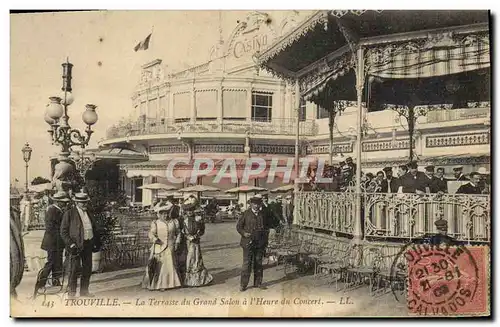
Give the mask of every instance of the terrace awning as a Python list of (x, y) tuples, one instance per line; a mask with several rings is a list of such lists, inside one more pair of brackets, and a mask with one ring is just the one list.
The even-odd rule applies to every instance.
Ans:
[(367, 101), (372, 93), (371, 86), (376, 82), (391, 80), (406, 80), (432, 78), (463, 74), (471, 72), (488, 70), (490, 66), (489, 21), (488, 11), (358, 11), (354, 10), (340, 11), (318, 11), (272, 45), (258, 56), (260, 66), (278, 76), (292, 81), (299, 80), (300, 91), (302, 96), (328, 109), (335, 100), (356, 100), (355, 56), (356, 46), (361, 45), (364, 49), (365, 92), (363, 101)]

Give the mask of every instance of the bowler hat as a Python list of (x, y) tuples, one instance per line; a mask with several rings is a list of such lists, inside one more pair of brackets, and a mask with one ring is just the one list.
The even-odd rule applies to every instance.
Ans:
[(66, 192), (62, 191), (58, 191), (52, 197), (51, 195), (51, 199), (54, 201), (63, 202), (69, 202), (70, 200)]
[(462, 171), (463, 170), (463, 166), (455, 166), (457, 167), (453, 167), (453, 171)]
[(383, 171), (385, 172), (392, 171), (392, 167), (387, 167), (383, 168)]
[(250, 198), (250, 202), (253, 203), (261, 203), (263, 199), (263, 198), (261, 194), (256, 194)]

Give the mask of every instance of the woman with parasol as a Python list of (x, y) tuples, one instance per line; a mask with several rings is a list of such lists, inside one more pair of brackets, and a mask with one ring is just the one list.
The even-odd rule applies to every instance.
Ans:
[(175, 251), (179, 245), (181, 233), (179, 221), (170, 217), (169, 213), (171, 204), (167, 203), (167, 205), (157, 208), (158, 218), (152, 222), (149, 234), (150, 239), (153, 241), (150, 258), (143, 281), (143, 288), (150, 290), (158, 290), (162, 291), (182, 286), (179, 276), (175, 253)]

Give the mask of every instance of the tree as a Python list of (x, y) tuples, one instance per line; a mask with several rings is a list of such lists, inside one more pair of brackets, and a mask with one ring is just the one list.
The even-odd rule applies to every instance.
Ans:
[(34, 178), (31, 183), (31, 185), (37, 185), (41, 184), (50, 183), (51, 181), (49, 179), (38, 176), (39, 177)]

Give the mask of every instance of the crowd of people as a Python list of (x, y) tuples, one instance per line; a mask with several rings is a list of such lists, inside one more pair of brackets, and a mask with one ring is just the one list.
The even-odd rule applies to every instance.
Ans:
[[(430, 193), (448, 193), (448, 182), (454, 181), (465, 182), (457, 189), (455, 193), (460, 194), (490, 194), (490, 189), (489, 174), (485, 171), (479, 171), (471, 172), (467, 177), (463, 172), (463, 166), (457, 166), (453, 168), (453, 178), (445, 178), (446, 173), (445, 168), (432, 165), (428, 165), (424, 167), (424, 172), (418, 170), (418, 164), (415, 160), (399, 166), (395, 175), (392, 167), (386, 167), (374, 174), (370, 173), (362, 173), (362, 190), (368, 193), (415, 193), (419, 194)], [(354, 189), (355, 183), (356, 166), (353, 162), (352, 158), (348, 157), (345, 162), (341, 162), (339, 166), (330, 166), (326, 167), (323, 178), (332, 178), (332, 182), (326, 183), (317, 183), (316, 171), (312, 170), (308, 173), (309, 181), (302, 189), (306, 191), (320, 191), (343, 192)]]

